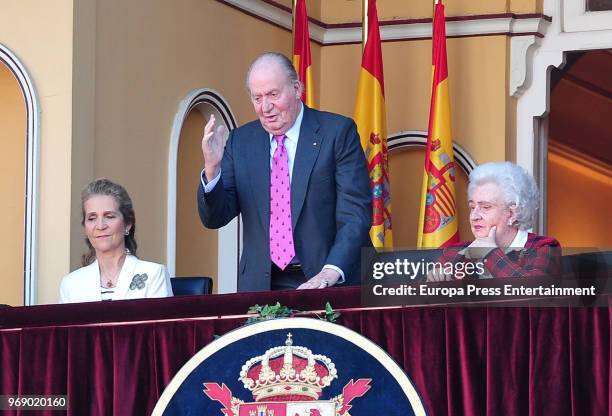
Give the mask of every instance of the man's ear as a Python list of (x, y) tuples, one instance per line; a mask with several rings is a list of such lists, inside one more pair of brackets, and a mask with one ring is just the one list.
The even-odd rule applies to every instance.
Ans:
[(301, 99), (302, 93), (304, 89), (304, 87), (301, 81), (299, 80), (295, 80), (293, 86), (294, 84), (294, 90), (298, 99)]

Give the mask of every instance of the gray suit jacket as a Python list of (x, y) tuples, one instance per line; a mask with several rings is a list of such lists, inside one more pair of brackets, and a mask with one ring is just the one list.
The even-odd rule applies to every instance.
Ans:
[[(350, 119), (336, 114), (314, 110), (305, 106), (293, 168), (291, 188), (291, 207), (295, 249), (305, 274), (309, 278), (319, 273), (325, 264), (333, 264), (344, 271), (347, 284), (360, 284), (360, 252), (362, 246), (371, 246), (369, 235), (372, 218), (372, 207), (367, 165), (354, 122)], [(239, 267), (238, 291), (257, 291), (270, 290), (271, 262), (269, 252), (270, 182), (270, 137), (257, 120), (232, 131), (226, 145), (222, 163), (220, 180), (211, 192), (206, 194), (201, 183), (198, 192), (198, 208), (202, 223), (208, 228), (220, 228), (242, 213), (244, 232), (243, 240), (244, 248)]]

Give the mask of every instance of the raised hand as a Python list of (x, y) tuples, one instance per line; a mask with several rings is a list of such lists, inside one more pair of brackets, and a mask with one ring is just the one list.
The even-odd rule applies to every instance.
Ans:
[(215, 128), (215, 118), (212, 114), (204, 129), (204, 133), (201, 144), (204, 161), (204, 171), (207, 181), (210, 181), (216, 177), (219, 173), (224, 151), (224, 138), (228, 132), (227, 128), (223, 125), (220, 125)]

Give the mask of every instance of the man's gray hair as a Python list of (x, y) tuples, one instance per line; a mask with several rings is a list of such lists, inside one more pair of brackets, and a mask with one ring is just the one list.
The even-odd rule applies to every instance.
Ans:
[(249, 68), (246, 77), (245, 84), (248, 92), (249, 90), (249, 80), (253, 69), (260, 64), (264, 63), (266, 61), (273, 61), (279, 64), (285, 72), (287, 76), (287, 80), (289, 84), (293, 84), (293, 82), (298, 81), (299, 83), (299, 78), (297, 73), (290, 59), (284, 55), (280, 53), (276, 52), (266, 52), (255, 59)]
[(507, 162), (492, 162), (480, 165), (471, 172), (469, 176), (468, 193), (468, 199), (470, 199), (476, 187), (488, 183), (494, 183), (500, 188), (504, 202), (508, 208), (515, 206), (517, 219), (513, 225), (524, 231), (533, 227), (536, 217), (536, 213), (538, 206), (539, 194), (537, 186), (532, 175), (528, 173), (525, 169), (513, 163)]

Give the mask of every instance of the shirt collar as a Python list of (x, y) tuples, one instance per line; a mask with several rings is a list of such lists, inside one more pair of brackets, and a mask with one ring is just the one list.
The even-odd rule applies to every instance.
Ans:
[(505, 253), (509, 253), (511, 251), (518, 251), (522, 250), (525, 246), (527, 242), (528, 238), (528, 232), (524, 230), (519, 229), (513, 240), (509, 246), (505, 249)]
[[(525, 246), (528, 239), (528, 232), (524, 230), (519, 229), (513, 240), (509, 246), (504, 250), (504, 253), (507, 254), (512, 251), (521, 251)], [(469, 252), (467, 246), (458, 252), (459, 255), (467, 256)]]
[[(304, 106), (300, 101), (300, 110), (298, 115), (293, 125), (285, 134), (287, 136), (287, 140), (297, 143), (299, 136), (299, 134), (303, 117), (304, 110)], [(269, 132), (270, 142), (271, 144), (274, 139), (274, 135)]]

